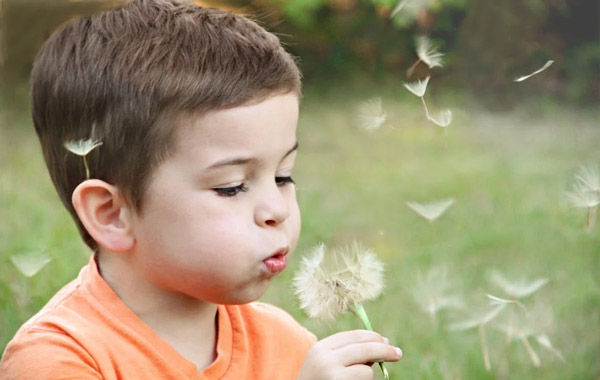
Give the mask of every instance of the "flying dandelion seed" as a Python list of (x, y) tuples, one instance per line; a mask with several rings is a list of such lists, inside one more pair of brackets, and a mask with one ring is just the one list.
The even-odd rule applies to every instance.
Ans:
[(586, 166), (582, 166), (579, 170), (575, 177), (579, 184), (583, 187), (590, 191), (600, 193), (600, 175), (597, 168), (590, 165)]
[(81, 156), (83, 160), (86, 172), (86, 179), (90, 179), (90, 173), (86, 157), (91, 151), (97, 147), (101, 146), (103, 144), (101, 141), (89, 139), (83, 139), (77, 140), (68, 141), (64, 143), (64, 147), (69, 151), (74, 154)]
[(428, 83), (430, 79), (430, 75), (423, 80), (424, 81), (418, 80), (416, 82), (404, 83), (404, 87), (408, 89), (412, 93), (420, 98), (424, 107), (427, 119), (430, 119), (429, 111), (425, 101), (424, 96), (426, 92)]
[[(504, 291), (503, 292), (513, 298), (509, 300), (502, 299), (491, 295), (487, 295), (495, 304), (502, 303), (510, 304), (509, 315), (508, 330), (513, 324), (515, 311), (514, 309), (514, 305), (519, 305), (522, 309), (526, 311), (525, 306), (516, 300), (528, 297), (535, 293), (550, 281), (546, 278), (540, 278), (529, 281), (525, 280), (509, 280), (497, 270), (490, 271), (489, 280)], [(510, 341), (510, 330), (506, 337), (507, 342)]]
[(482, 313), (477, 314), (464, 321), (455, 323), (449, 326), (449, 329), (457, 331), (478, 328), (481, 343), (483, 360), (484, 360), (484, 364), (487, 371), (491, 371), (491, 363), (489, 355), (489, 350), (485, 330), (485, 326), (491, 321), (497, 317), (501, 311), (505, 308), (506, 304), (502, 303), (493, 308), (492, 310), (487, 310)]
[(511, 339), (520, 341), (525, 348), (532, 362), (535, 367), (540, 367), (541, 363), (539, 357), (529, 342), (528, 337), (532, 336), (536, 333), (532, 329), (503, 325), (497, 325), (496, 327), (502, 331), (507, 333)]
[(435, 322), (437, 313), (442, 310), (451, 308), (460, 309), (464, 306), (460, 298), (452, 295), (452, 285), (448, 278), (446, 268), (432, 268), (424, 275), (419, 272), (414, 286), (410, 289), (412, 297), (419, 306), (421, 310), (430, 315), (431, 319)]
[(414, 1), (415, 0), (400, 0), (390, 14), (390, 18), (392, 18), (396, 16), (406, 5)]
[(524, 309), (525, 310), (527, 309), (526, 308), (523, 304), (516, 300), (511, 300), (505, 299), (489, 294), (486, 295), (490, 300), (489, 304), (493, 306), (504, 304), (506, 305), (510, 305), (514, 304), (518, 305)]
[(590, 189), (580, 184), (576, 184), (571, 192), (567, 193), (568, 198), (571, 203), (574, 207), (581, 208), (594, 208), (600, 204), (600, 195), (598, 192), (590, 190)]
[(406, 88), (415, 95), (422, 98), (425, 94), (427, 89), (428, 83), (430, 79), (430, 76), (428, 76), (423, 80), (418, 80), (415, 82), (405, 83), (403, 84), (405, 88)]
[(34, 276), (49, 263), (53, 260), (45, 253), (33, 252), (30, 253), (26, 253), (15, 255), (10, 256), (10, 260), (19, 272), (24, 276), (29, 278)]
[[(362, 302), (377, 298), (384, 289), (383, 272), (383, 265), (372, 251), (361, 247), (359, 243), (353, 242), (350, 246), (329, 251), (326, 256), (326, 247), (322, 244), (318, 246), (306, 257), (302, 260), (300, 268), (294, 279), (295, 292), (299, 298), (302, 309), (312, 318), (317, 318), (327, 320), (333, 320), (339, 315), (349, 311), (356, 315), (368, 330), (373, 330)], [(379, 363), (386, 379), (389, 375), (383, 363)]]
[(440, 115), (436, 116), (430, 115), (429, 120), (442, 128), (444, 132), (445, 143), (446, 149), (448, 146), (448, 136), (446, 127), (448, 127), (452, 121), (452, 111), (448, 109), (441, 110), (439, 114)]
[(543, 347), (550, 351), (551, 352), (563, 362), (565, 362), (565, 359), (563, 355), (558, 349), (553, 346), (549, 338), (546, 334), (540, 334), (535, 336), (536, 341)]
[(530, 74), (514, 79), (515, 82), (521, 82), (527, 79), (544, 71), (551, 66), (554, 62), (553, 60), (549, 60), (539, 69)]
[(527, 297), (535, 293), (549, 282), (549, 279), (545, 278), (541, 278), (529, 281), (525, 280), (509, 280), (497, 270), (492, 270), (489, 276), (490, 281), (500, 288), (508, 295), (515, 299), (519, 299)]
[(587, 215), (585, 227), (585, 231), (589, 233), (593, 227), (596, 216), (596, 209), (599, 204), (600, 206), (600, 176), (597, 168), (590, 165), (581, 167), (575, 177), (576, 182), (573, 186), (573, 190), (567, 193), (567, 198), (574, 207), (587, 209)]
[(387, 118), (387, 115), (383, 111), (381, 98), (377, 98), (371, 99), (364, 102), (359, 106), (358, 117), (361, 128), (365, 130), (370, 131), (378, 129), (383, 125)]
[(426, 219), (431, 223), (435, 221), (440, 217), (455, 203), (455, 199), (448, 199), (425, 204), (414, 202), (406, 202), (407, 206), (419, 215)]
[(426, 36), (418, 36), (416, 39), (416, 50), (418, 59), (407, 71), (407, 76), (410, 77), (417, 65), (421, 62), (425, 63), (430, 69), (436, 67), (443, 67), (443, 58), (444, 54), (439, 52), (437, 47), (432, 45), (430, 39)]
[(541, 363), (539, 356), (530, 343), (530, 338), (535, 338), (544, 348), (549, 350), (561, 358), (562, 354), (551, 344), (550, 340), (544, 331), (551, 328), (552, 323), (549, 323), (552, 313), (548, 308), (546, 304), (539, 304), (535, 307), (533, 311), (518, 315), (516, 319), (508, 324), (496, 324), (496, 328), (506, 333), (508, 337), (507, 343), (513, 340), (518, 341), (522, 343), (532, 363), (535, 367), (539, 367)]
[(443, 128), (447, 127), (451, 124), (452, 120), (452, 111), (449, 109), (444, 109), (436, 116), (431, 115), (429, 118), (430, 121)]

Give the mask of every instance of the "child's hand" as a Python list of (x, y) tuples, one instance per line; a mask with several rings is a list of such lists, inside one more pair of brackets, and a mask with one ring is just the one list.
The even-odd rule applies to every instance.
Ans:
[(297, 380), (339, 380), (343, 379), (360, 380), (373, 379), (373, 370), (370, 366), (375, 362), (400, 360), (402, 356), (401, 350), (388, 344), (386, 339), (374, 332), (365, 330), (354, 330), (334, 334), (317, 342), (308, 352), (298, 376)]

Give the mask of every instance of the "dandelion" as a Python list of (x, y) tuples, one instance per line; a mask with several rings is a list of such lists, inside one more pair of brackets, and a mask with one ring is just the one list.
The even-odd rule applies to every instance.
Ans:
[(553, 60), (548, 60), (541, 68), (537, 70), (530, 74), (516, 78), (516, 79), (513, 80), (516, 82), (521, 82), (531, 77), (544, 71), (551, 66), (554, 62)]
[[(502, 291), (513, 298), (510, 300), (504, 300), (498, 297), (488, 295), (488, 298), (491, 298), (494, 303), (503, 302), (510, 304), (509, 315), (509, 320), (508, 327), (512, 326), (515, 312), (514, 305), (518, 305), (525, 309), (524, 305), (516, 300), (528, 297), (536, 292), (550, 281), (546, 278), (541, 278), (529, 281), (525, 280), (516, 280), (510, 281), (498, 271), (496, 269), (490, 273), (489, 280), (503, 290)], [(510, 339), (510, 330), (507, 334), (507, 343)]]
[(424, 97), (430, 77), (430, 75), (423, 80), (424, 81), (418, 80), (416, 82), (404, 83), (404, 87), (406, 88), (415, 95), (421, 98), (425, 111), (427, 119), (430, 119), (430, 115)]
[(547, 335), (542, 333), (543, 334), (536, 335), (535, 338), (538, 343), (543, 347), (550, 351), (562, 361), (565, 362), (564, 356), (562, 354), (558, 349), (553, 346), (548, 336)]
[(444, 109), (436, 116), (431, 115), (429, 118), (430, 122), (431, 121), (442, 128), (444, 132), (445, 144), (447, 148), (448, 145), (448, 139), (446, 126), (447, 128), (450, 124), (452, 120), (452, 111), (449, 109)]
[(534, 330), (522, 327), (516, 327), (512, 325), (499, 325), (496, 327), (507, 333), (510, 339), (514, 339), (518, 340), (522, 343), (526, 350), (532, 362), (535, 367), (539, 367), (541, 364), (539, 357), (529, 342), (528, 337), (534, 335)]
[(560, 360), (564, 361), (563, 355), (557, 348), (553, 346), (546, 332), (551, 329), (553, 324), (552, 311), (546, 304), (541, 303), (537, 303), (533, 310), (519, 316), (514, 323), (506, 324), (498, 324), (496, 327), (500, 330), (506, 332), (510, 339), (507, 342), (511, 340), (521, 341), (528, 354), (530, 359), (535, 367), (539, 367), (541, 363), (540, 359), (530, 342), (530, 338), (535, 339), (540, 346), (557, 356)]
[(589, 233), (593, 226), (596, 215), (596, 209), (599, 204), (600, 206), (600, 176), (596, 167), (588, 166), (582, 166), (579, 170), (575, 177), (576, 182), (573, 186), (573, 190), (567, 193), (568, 199), (574, 207), (587, 209), (587, 216), (586, 220), (585, 231)]
[(423, 311), (430, 315), (431, 319), (435, 322), (437, 313), (442, 310), (447, 309), (454, 308), (458, 309), (463, 307), (462, 300), (458, 297), (452, 295), (451, 283), (448, 279), (446, 268), (432, 268), (424, 275), (419, 272), (415, 285), (411, 290), (411, 294), (416, 302)]
[(383, 111), (381, 98), (377, 97), (364, 102), (359, 106), (359, 110), (358, 115), (359, 121), (362, 128), (368, 131), (379, 129), (383, 125), (387, 118), (387, 115)]
[(529, 281), (525, 280), (515, 280), (511, 281), (504, 277), (501, 272), (495, 270), (490, 273), (489, 280), (499, 287), (507, 294), (515, 299), (519, 299), (527, 297), (538, 291), (541, 288), (549, 282), (548, 278), (541, 278)]
[(22, 275), (29, 278), (34, 276), (49, 263), (52, 259), (45, 253), (32, 252), (30, 253), (25, 253), (11, 256), (10, 259), (11, 262)]
[(452, 120), (452, 111), (449, 109), (444, 109), (436, 116), (430, 115), (429, 120), (433, 122), (437, 125), (443, 128), (449, 126)]
[(89, 139), (82, 139), (80, 140), (73, 140), (65, 142), (64, 145), (65, 148), (72, 153), (82, 157), (84, 164), (86, 172), (86, 179), (90, 179), (90, 173), (86, 157), (91, 151), (97, 147), (101, 146), (103, 144), (101, 141)]
[(390, 18), (392, 18), (396, 16), (411, 0), (400, 0), (392, 11), (390, 15)]
[(478, 328), (481, 342), (482, 352), (485, 367), (487, 371), (491, 371), (491, 365), (485, 330), (485, 326), (491, 321), (497, 317), (501, 311), (505, 308), (506, 304), (502, 303), (497, 305), (491, 310), (485, 310), (484, 312), (475, 314), (470, 318), (464, 321), (455, 323), (449, 326), (449, 330), (467, 330), (475, 328)]
[(442, 200), (438, 201), (424, 204), (415, 202), (406, 202), (407, 206), (415, 212), (432, 223), (438, 219), (442, 215), (455, 203), (455, 200), (451, 198), (452, 199)]
[(585, 188), (590, 191), (600, 193), (600, 175), (597, 168), (590, 165), (588, 166), (582, 166), (579, 170), (576, 176), (576, 180)]
[(430, 75), (423, 80), (424, 81), (418, 80), (416, 82), (404, 83), (404, 87), (405, 87), (415, 95), (419, 97), (423, 98), (425, 94), (429, 80), (430, 80)]
[[(318, 246), (306, 257), (302, 260), (301, 267), (294, 279), (295, 292), (299, 297), (302, 309), (312, 318), (318, 318), (326, 320), (333, 320), (339, 315), (349, 311), (354, 313), (362, 322), (367, 329), (373, 330), (365, 310), (362, 304), (379, 296), (383, 289), (383, 265), (372, 251), (362, 247), (355, 241), (352, 245), (326, 253), (326, 247), (322, 244)], [(383, 363), (379, 363), (386, 379), (389, 375)]]
[(418, 59), (407, 71), (409, 78), (420, 61), (424, 63), (430, 68), (437, 67), (443, 67), (443, 58), (444, 54), (439, 52), (437, 47), (433, 46), (430, 40), (427, 36), (418, 36), (416, 39), (416, 48)]

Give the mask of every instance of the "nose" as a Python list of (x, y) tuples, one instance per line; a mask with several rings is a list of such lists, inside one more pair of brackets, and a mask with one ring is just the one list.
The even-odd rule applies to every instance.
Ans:
[(255, 221), (257, 225), (265, 227), (268, 226), (274, 227), (280, 224), (286, 220), (290, 214), (290, 210), (289, 197), (284, 194), (284, 190), (273, 183), (273, 184), (266, 189), (259, 196), (258, 202), (255, 211)]

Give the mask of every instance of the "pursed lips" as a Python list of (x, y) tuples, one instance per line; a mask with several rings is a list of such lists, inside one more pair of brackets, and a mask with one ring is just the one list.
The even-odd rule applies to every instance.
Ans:
[(263, 262), (267, 268), (271, 273), (275, 274), (279, 273), (284, 270), (287, 264), (287, 255), (289, 251), (289, 248), (285, 247), (277, 250), (272, 255), (267, 258), (263, 260)]

